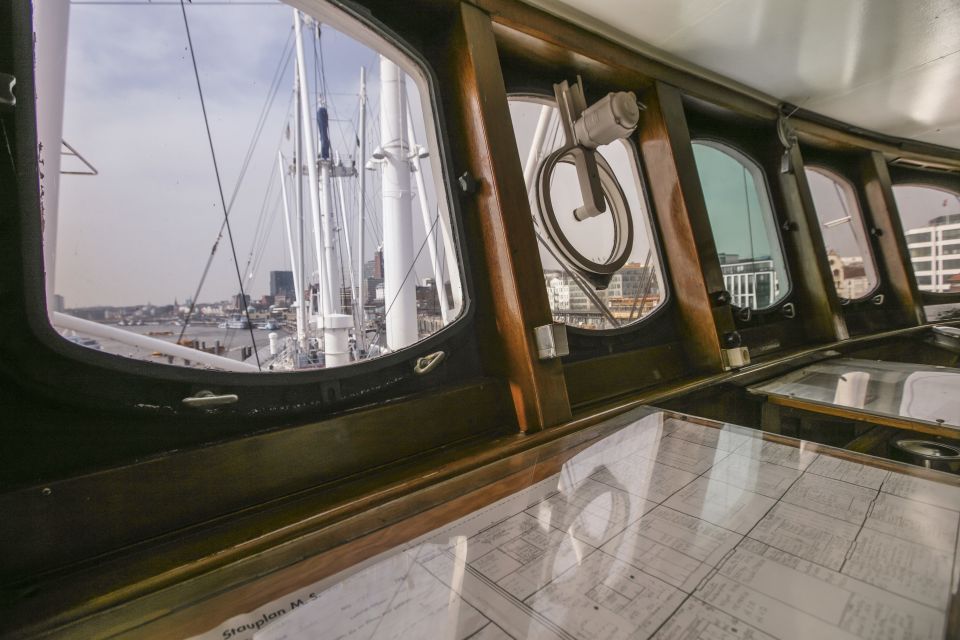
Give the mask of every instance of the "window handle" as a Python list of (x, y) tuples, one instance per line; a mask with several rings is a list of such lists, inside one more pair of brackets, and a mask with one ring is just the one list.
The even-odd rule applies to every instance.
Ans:
[(190, 408), (205, 409), (236, 403), (239, 397), (235, 394), (224, 394), (218, 395), (208, 390), (204, 390), (191, 397), (183, 398), (182, 403)]
[(435, 369), (444, 359), (446, 355), (444, 351), (438, 351), (428, 355), (418, 358), (414, 367), (414, 372), (419, 375), (423, 375), (428, 373)]

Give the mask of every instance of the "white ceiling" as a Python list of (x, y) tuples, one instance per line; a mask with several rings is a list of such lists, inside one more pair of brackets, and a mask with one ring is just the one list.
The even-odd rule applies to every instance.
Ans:
[(525, 0), (639, 51), (655, 54), (661, 52), (736, 81), (778, 99), (857, 126), (887, 134), (960, 148), (960, 0)]

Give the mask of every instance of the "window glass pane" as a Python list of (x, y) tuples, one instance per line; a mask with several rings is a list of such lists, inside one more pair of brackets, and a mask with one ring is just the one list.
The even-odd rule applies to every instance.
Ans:
[[(455, 320), (465, 307), (426, 75), (390, 43), (323, 3), (312, 18), (278, 2), (174, 4), (170, 3), (70, 4), (65, 83), (38, 96), (38, 128), (48, 157), (62, 158), (62, 170), (44, 178), (44, 209), (49, 224), (44, 242), (56, 252), (52, 324), (70, 340), (115, 354), (179, 366), (256, 371), (295, 371), (350, 364), (410, 346)], [(41, 88), (51, 68), (37, 65)], [(38, 22), (38, 42), (47, 33)]]
[(858, 299), (865, 296), (877, 286), (876, 269), (869, 246), (868, 238), (856, 196), (850, 183), (833, 173), (819, 168), (807, 168), (805, 172), (813, 199), (828, 257), (836, 291), (841, 298)]
[[(632, 247), (626, 262), (610, 279), (605, 288), (589, 281), (568, 262), (537, 219), (538, 201), (535, 182), (539, 164), (552, 152), (564, 146), (564, 139), (558, 112), (551, 101), (529, 98), (510, 98), (510, 109), (521, 162), (525, 169), (531, 209), (534, 213), (545, 283), (554, 319), (572, 326), (588, 329), (610, 329), (636, 322), (656, 309), (664, 300), (662, 269), (641, 184), (639, 169), (632, 145), (622, 139), (597, 149), (622, 190), (633, 220)], [(576, 251), (598, 262), (606, 259), (618, 248), (614, 220), (608, 201), (607, 213), (577, 222), (572, 211), (584, 203), (573, 164), (559, 163), (550, 183), (550, 197), (562, 232)], [(530, 154), (539, 128), (542, 134), (536, 150)]]
[(960, 253), (960, 195), (932, 187), (913, 185), (895, 185), (893, 189), (898, 209), (912, 259), (914, 274), (921, 291), (944, 292), (960, 291), (960, 274), (957, 270), (960, 265), (958, 260), (941, 260), (937, 258)]
[(693, 148), (711, 225), (722, 268), (725, 286), (736, 306), (760, 309), (772, 306), (785, 296), (789, 288), (785, 266), (764, 179), (758, 166), (734, 149), (712, 142), (694, 142)]

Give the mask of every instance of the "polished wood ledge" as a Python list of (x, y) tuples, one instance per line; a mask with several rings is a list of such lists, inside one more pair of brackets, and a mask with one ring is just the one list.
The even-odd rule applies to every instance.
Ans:
[[(219, 522), (214, 529), (243, 529), (252, 535), (246, 541), (199, 558), (190, 558), (190, 536), (144, 547), (138, 556), (128, 557), (45, 584), (34, 600), (33, 619), (22, 619), (2, 637), (46, 634), (52, 637), (92, 637), (169, 638), (200, 633), (236, 614), (247, 611), (406, 542), (553, 475), (580, 452), (630, 425), (637, 417), (625, 411), (642, 401), (635, 398), (575, 419), (555, 429), (531, 435), (513, 435), (458, 450), (445, 461), (431, 460), (429, 466), (397, 470), (391, 481), (385, 476), (379, 492), (319, 509), (318, 496), (301, 496), (257, 514), (244, 514)], [(805, 442), (802, 449), (907, 475), (960, 487), (960, 478)], [(183, 554), (183, 563), (151, 576), (105, 589), (103, 581), (164, 554)], [(644, 395), (649, 403), (719, 382), (719, 378), (691, 381), (673, 388)], [(797, 440), (763, 433), (762, 441), (797, 447)], [(715, 429), (723, 426), (710, 421), (672, 414)], [(722, 375), (724, 381), (752, 372)], [(755, 371), (779, 363), (755, 364)]]

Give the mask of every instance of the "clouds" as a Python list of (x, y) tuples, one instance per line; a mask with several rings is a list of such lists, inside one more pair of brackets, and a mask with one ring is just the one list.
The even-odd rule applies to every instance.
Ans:
[[(179, 6), (79, 6), (72, 7), (67, 79), (64, 137), (95, 164), (99, 177), (62, 177), (58, 271), (58, 288), (71, 305), (165, 302), (192, 294), (223, 219), (223, 214)], [(282, 48), (290, 33), (290, 10), (282, 7), (196, 7), (187, 7), (226, 199), (230, 196)], [(287, 104), (282, 98), (275, 102), (260, 153), (254, 158), (233, 213), (239, 254), (249, 245), (268, 179), (275, 166), (275, 151)], [(228, 247), (221, 247), (206, 291), (213, 300), (229, 296), (238, 289)]]
[[(71, 5), (63, 136), (100, 171), (97, 177), (62, 176), (56, 291), (65, 296), (68, 306), (159, 304), (192, 297), (224, 218), (180, 6), (176, 5)], [(253, 280), (244, 280), (245, 291), (257, 298), (267, 291), (269, 270), (290, 268), (281, 216), (277, 164), (278, 148), (290, 159), (293, 145), (284, 135), (292, 120), (293, 66), (289, 46), (292, 36), (292, 9), (281, 5), (187, 5), (186, 9), (224, 194), (229, 203), (281, 59), (285, 60), (277, 90), (229, 216), (241, 271), (252, 254), (261, 267)], [(348, 162), (356, 150), (360, 65), (367, 66), (369, 149), (378, 145), (378, 53), (329, 27), (323, 27), (320, 45), (308, 36), (306, 50), (308, 78), (313, 87), (325, 86), (334, 149)], [(224, 236), (200, 298), (219, 301), (237, 294), (238, 285), (231, 247)], [(368, 258), (379, 241), (377, 173), (368, 173), (368, 210), (372, 216), (364, 253)], [(344, 182), (348, 209), (355, 203), (355, 180)], [(428, 275), (428, 259), (422, 256), (416, 270), (420, 278)], [(416, 247), (423, 240), (422, 230), (413, 231)], [(423, 122), (415, 127), (423, 145)], [(427, 168), (428, 185), (435, 169)], [(307, 274), (317, 268), (308, 262)], [(311, 94), (311, 105), (321, 98)]]

